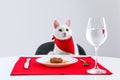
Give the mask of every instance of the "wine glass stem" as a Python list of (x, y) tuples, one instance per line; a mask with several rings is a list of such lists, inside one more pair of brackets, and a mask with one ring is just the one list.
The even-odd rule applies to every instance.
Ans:
[(98, 47), (95, 47), (95, 69), (99, 68), (98, 67), (98, 57), (97, 59), (98, 55)]

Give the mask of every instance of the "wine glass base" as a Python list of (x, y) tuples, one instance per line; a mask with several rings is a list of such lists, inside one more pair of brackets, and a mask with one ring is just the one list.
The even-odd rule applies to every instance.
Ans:
[(93, 74), (105, 74), (106, 72), (106, 71), (99, 68), (94, 68), (87, 70), (88, 73)]

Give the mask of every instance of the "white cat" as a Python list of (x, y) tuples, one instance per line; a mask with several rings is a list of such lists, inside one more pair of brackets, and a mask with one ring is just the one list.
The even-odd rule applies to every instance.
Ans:
[(78, 48), (72, 37), (72, 31), (70, 27), (71, 21), (69, 20), (68, 19), (64, 25), (60, 25), (58, 21), (56, 19), (54, 22), (54, 33), (53, 38), (55, 45), (53, 52), (49, 52), (48, 54), (64, 55), (78, 55), (79, 53), (78, 52)]

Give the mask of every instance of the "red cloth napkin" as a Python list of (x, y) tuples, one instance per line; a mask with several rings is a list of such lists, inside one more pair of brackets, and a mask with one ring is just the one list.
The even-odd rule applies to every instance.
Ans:
[[(19, 59), (14, 66), (14, 67), (11, 73), (11, 76), (20, 75), (58, 75), (62, 74), (67, 75), (89, 75), (91, 74), (87, 73), (87, 69), (93, 68), (94, 66), (94, 62), (95, 62), (93, 58), (89, 57), (74, 57), (78, 59), (83, 59), (90, 63), (90, 66), (85, 67), (82, 65), (83, 63), (79, 61), (71, 65), (63, 67), (56, 68), (54, 67), (48, 67), (36, 62), (36, 59), (39, 57), (31, 57), (30, 66), (29, 64), (29, 69), (24, 69), (24, 64), (26, 60), (27, 57), (20, 57)], [(111, 72), (100, 64), (97, 65), (102, 69), (106, 70), (108, 72), (104, 75), (109, 75), (113, 73)]]

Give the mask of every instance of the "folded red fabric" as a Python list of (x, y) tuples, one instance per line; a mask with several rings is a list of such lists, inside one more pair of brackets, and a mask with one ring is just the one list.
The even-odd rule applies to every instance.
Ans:
[[(30, 66), (29, 64), (29, 69), (24, 69), (24, 64), (26, 60), (27, 57), (20, 57), (19, 59), (14, 66), (12, 72), (11, 71), (11, 76), (20, 75), (58, 75), (62, 74), (67, 75), (92, 75), (88, 73), (87, 74), (87, 69), (93, 68), (94, 66), (95, 60), (91, 57), (74, 57), (78, 59), (83, 59), (90, 63), (90, 66), (85, 67), (82, 65), (83, 63), (79, 61), (71, 65), (64, 67), (54, 68), (56, 67), (48, 67), (36, 62), (36, 59), (39, 57), (31, 57)], [(104, 67), (100, 64), (97, 65), (102, 69), (106, 70), (107, 72), (107, 73), (103, 75), (109, 75), (113, 73), (111, 72), (106, 68)]]

